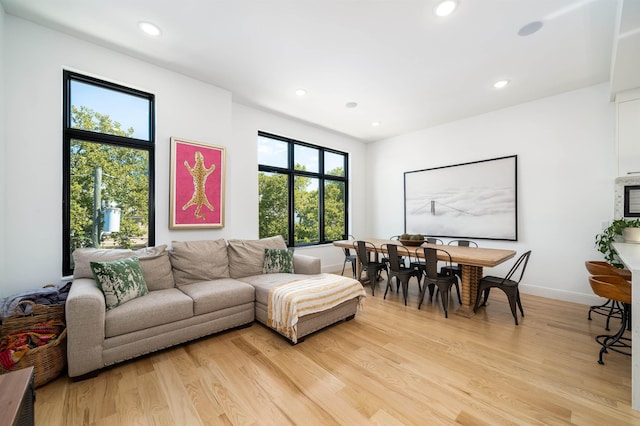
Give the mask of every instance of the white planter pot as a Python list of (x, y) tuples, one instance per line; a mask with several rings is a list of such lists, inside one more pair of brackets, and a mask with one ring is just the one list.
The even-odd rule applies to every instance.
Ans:
[(625, 243), (635, 243), (640, 244), (640, 228), (636, 227), (630, 227), (622, 229), (622, 233), (623, 239)]

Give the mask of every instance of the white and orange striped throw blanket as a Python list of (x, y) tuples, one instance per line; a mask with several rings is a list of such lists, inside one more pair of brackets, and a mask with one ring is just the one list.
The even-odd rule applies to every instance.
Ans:
[(289, 338), (293, 343), (297, 343), (297, 324), (300, 317), (310, 314), (324, 311), (354, 298), (358, 297), (358, 306), (356, 310), (360, 311), (363, 307), (366, 294), (361, 283), (354, 279), (332, 274), (320, 274), (303, 280), (285, 283), (270, 289), (268, 303), (268, 312), (267, 325)]

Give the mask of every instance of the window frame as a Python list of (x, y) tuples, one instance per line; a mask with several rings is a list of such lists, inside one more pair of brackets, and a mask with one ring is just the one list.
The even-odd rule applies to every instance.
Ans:
[[(111, 145), (123, 148), (128, 148), (147, 151), (148, 155), (148, 246), (155, 246), (155, 95), (111, 82), (63, 69), (63, 121), (62, 125), (63, 141), (62, 225), (62, 272), (63, 276), (69, 276), (73, 274), (71, 266), (70, 234), (71, 226), (71, 195), (70, 191), (71, 183), (71, 140), (79, 140), (94, 143)], [(142, 98), (149, 102), (149, 136), (148, 140), (113, 135), (72, 128), (71, 105), (71, 81), (79, 82)]]
[[(345, 152), (293, 139), (258, 130), (258, 136), (281, 141), (287, 143), (287, 168), (265, 165), (258, 163), (258, 172), (283, 174), (287, 176), (288, 232), (288, 238), (284, 238), (288, 247), (300, 247), (321, 245), (331, 243), (336, 240), (326, 240), (325, 235), (325, 185), (327, 181), (338, 181), (344, 183), (344, 235), (349, 235), (349, 154)], [(318, 199), (319, 203), (318, 210), (319, 241), (315, 242), (296, 244), (295, 239), (295, 208), (294, 179), (297, 175), (318, 180)], [(319, 153), (319, 172), (312, 172), (295, 169), (294, 149), (296, 145), (317, 149)], [(336, 176), (325, 173), (325, 152), (337, 154), (344, 156), (344, 176)]]

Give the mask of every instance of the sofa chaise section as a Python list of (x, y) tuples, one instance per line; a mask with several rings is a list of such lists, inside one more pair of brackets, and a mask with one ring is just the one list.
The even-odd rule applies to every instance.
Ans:
[[(270, 273), (265, 274), (261, 273), (264, 261), (265, 249), (286, 250), (286, 245), (281, 236), (276, 237), (258, 240), (229, 240), (228, 245), (228, 251), (231, 277), (252, 285), (256, 288), (255, 313), (255, 319), (262, 324), (281, 334), (279, 330), (269, 326), (268, 319), (268, 299), (270, 290), (285, 283), (303, 280), (321, 273), (320, 259), (314, 257), (294, 254), (292, 272)], [(358, 309), (359, 298), (355, 297), (338, 305), (322, 311), (302, 316), (297, 321), (297, 342), (290, 343), (300, 343), (307, 335), (333, 324), (354, 318)]]

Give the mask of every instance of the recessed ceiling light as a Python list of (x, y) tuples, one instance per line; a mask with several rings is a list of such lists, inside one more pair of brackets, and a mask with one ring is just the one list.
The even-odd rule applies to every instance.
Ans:
[(304, 89), (298, 89), (295, 91), (296, 95), (301, 96), (301, 97), (306, 95), (307, 93), (308, 92)]
[(525, 25), (521, 28), (520, 29), (517, 34), (520, 36), (528, 36), (540, 30), (543, 26), (543, 22), (539, 21), (534, 21)]
[(155, 25), (151, 23), (147, 22), (138, 22), (138, 27), (145, 33), (151, 36), (157, 37), (161, 34), (161, 30)]
[(493, 87), (497, 89), (501, 89), (508, 85), (509, 84), (509, 80), (498, 80), (500, 81), (496, 81), (493, 85)]
[(374, 127), (376, 127), (380, 126), (381, 123), (379, 121), (375, 121), (370, 124)]
[(434, 8), (434, 12), (436, 16), (443, 17), (450, 15), (457, 7), (457, 1), (451, 0), (446, 0), (441, 2)]
[(356, 102), (350, 101), (352, 102), (347, 102), (345, 105), (346, 108), (356, 108), (358, 106), (357, 102)]

